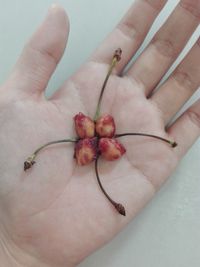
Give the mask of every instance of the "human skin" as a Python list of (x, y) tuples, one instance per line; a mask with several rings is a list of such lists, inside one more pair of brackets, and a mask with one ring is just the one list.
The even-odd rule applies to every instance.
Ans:
[[(65, 12), (61, 6), (54, 5), (50, 8), (47, 17), (25, 46), (19, 59), (7, 80), (0, 88), (0, 203), (0, 259), (3, 267), (70, 267), (75, 266), (97, 249), (109, 241), (136, 216), (139, 211), (150, 201), (160, 187), (172, 173), (181, 159), (200, 135), (200, 99), (171, 125), (167, 125), (182, 106), (198, 88), (200, 81), (200, 41), (198, 41), (166, 82), (154, 93), (154, 89), (181, 51), (199, 23), (200, 13), (200, 0), (182, 0), (167, 21), (134, 64), (122, 75), (123, 70), (138, 49), (154, 20), (166, 2), (162, 0), (148, 0), (135, 3), (113, 31), (80, 69), (63, 84), (49, 100), (45, 98), (44, 91), (51, 76), (65, 49), (69, 30), (69, 23)], [(93, 117), (98, 99), (99, 92), (114, 51), (119, 46), (123, 51), (122, 59), (117, 65), (106, 89), (101, 108), (102, 113), (109, 113), (115, 118), (117, 133), (128, 132), (142, 132), (154, 134), (174, 140), (179, 144), (175, 149), (158, 140), (145, 137), (124, 137), (120, 140), (127, 149), (126, 153), (119, 161), (111, 162), (101, 160), (99, 166), (102, 183), (113, 199), (123, 204), (126, 209), (127, 217), (120, 216), (99, 189), (95, 176), (94, 164), (82, 167), (78, 166), (73, 158), (73, 144), (58, 144), (43, 150), (36, 159), (36, 164), (25, 173), (23, 169), (23, 162), (37, 147), (49, 141), (75, 136), (73, 118), (79, 111)]]

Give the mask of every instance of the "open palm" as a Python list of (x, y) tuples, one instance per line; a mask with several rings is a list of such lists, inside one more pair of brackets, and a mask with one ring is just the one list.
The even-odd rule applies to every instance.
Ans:
[[(163, 75), (181, 50), (199, 22), (198, 17), (186, 0), (182, 1), (164, 26), (157, 34), (152, 42), (135, 63), (123, 77), (118, 76), (131, 58), (145, 36), (153, 20), (163, 5), (164, 1), (141, 2), (134, 5), (125, 17), (90, 59), (48, 100), (44, 96), (44, 91), (50, 77), (64, 50), (68, 33), (68, 24), (64, 10), (58, 6), (52, 7), (45, 21), (27, 44), (8, 81), (1, 87), (0, 108), (0, 123), (1, 127), (0, 142), (1, 149), (0, 156), (0, 195), (1, 201), (0, 208), (1, 214), (0, 225), (2, 233), (3, 246), (20, 266), (50, 266), (55, 267), (73, 266), (108, 241), (127, 224), (144, 205), (148, 202), (174, 169), (180, 159), (198, 137), (200, 132), (200, 101), (187, 110), (172, 126), (165, 128), (168, 122), (199, 86), (199, 64), (200, 50), (197, 42), (187, 56), (161, 88), (149, 97)], [(120, 160), (113, 162), (99, 160), (99, 172), (103, 185), (112, 198), (126, 207), (127, 217), (120, 216), (98, 188), (93, 163), (83, 167), (77, 166), (73, 156), (74, 144), (56, 144), (43, 150), (37, 157), (33, 168), (24, 173), (23, 161), (40, 145), (53, 140), (75, 137), (73, 118), (79, 111), (93, 118), (101, 87), (114, 51), (118, 46), (123, 49), (122, 59), (110, 79), (103, 98), (101, 112), (111, 114), (115, 119), (117, 133), (130, 132), (138, 132), (154, 134), (177, 141), (179, 147), (173, 148), (168, 144), (152, 138), (127, 136), (120, 139), (128, 151)], [(140, 34), (137, 35), (139, 16), (138, 12), (150, 14), (140, 25)], [(186, 29), (179, 30), (181, 16), (185, 18)], [(180, 35), (176, 34), (178, 27)]]

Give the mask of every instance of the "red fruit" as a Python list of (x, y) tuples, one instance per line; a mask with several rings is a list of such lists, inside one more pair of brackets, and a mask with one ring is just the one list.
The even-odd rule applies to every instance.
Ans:
[(94, 137), (95, 131), (95, 125), (91, 118), (87, 116), (86, 117), (83, 113), (79, 112), (74, 118), (75, 125), (75, 129), (77, 134), (80, 138), (90, 138)]
[(101, 116), (98, 120), (97, 118), (96, 125), (96, 130), (97, 134), (101, 137), (113, 137), (115, 133), (115, 125), (113, 117), (109, 115), (105, 115)]
[(87, 165), (92, 162), (92, 161), (96, 159), (97, 155), (97, 138), (95, 137), (93, 138), (86, 138), (78, 141), (75, 146), (75, 155), (74, 155), (76, 159), (78, 165), (84, 166), (82, 165)]
[(99, 150), (102, 156), (107, 160), (112, 161), (117, 159), (121, 157), (126, 151), (126, 150), (123, 145), (116, 140), (117, 139), (105, 138), (101, 138), (99, 141)]

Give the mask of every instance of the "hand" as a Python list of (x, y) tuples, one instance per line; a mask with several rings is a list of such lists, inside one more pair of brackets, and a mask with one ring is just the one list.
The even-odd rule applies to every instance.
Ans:
[[(200, 42), (196, 43), (189, 53), (166, 82), (155, 92), (155, 87), (176, 58), (199, 23), (200, 13), (200, 1), (183, 0), (138, 59), (122, 76), (118, 76), (123, 70), (141, 44), (154, 20), (166, 1), (165, 0), (137, 1), (115, 29), (81, 68), (49, 99), (44, 98), (44, 91), (53, 72), (63, 53), (67, 40), (69, 25), (65, 12), (61, 7), (55, 6), (51, 8), (46, 19), (25, 47), (22, 54), (8, 80), (1, 86), (0, 109), (0, 123), (1, 127), (0, 144), (0, 214), (1, 257), (5, 266), (26, 266), (55, 267), (73, 266), (114, 237), (142, 208), (152, 197), (176, 167), (179, 161), (200, 135), (200, 104), (199, 100), (168, 128), (167, 125), (179, 109), (198, 88), (200, 81)], [(179, 146), (173, 149), (167, 144), (160, 141), (142, 137), (122, 137), (121, 141), (127, 149), (127, 153), (119, 160), (114, 162), (99, 161), (99, 167), (102, 183), (113, 199), (126, 206), (127, 217), (119, 216), (99, 189), (94, 172), (94, 164), (78, 168), (73, 157), (73, 144), (60, 144), (49, 147), (39, 154), (32, 169), (24, 173), (23, 162), (37, 147), (49, 141), (75, 136), (73, 121), (74, 115), (81, 111), (93, 118), (101, 86), (114, 51), (118, 46), (123, 49), (122, 59), (116, 67), (106, 89), (102, 104), (102, 112), (111, 114), (115, 119), (118, 133), (132, 131), (151, 133), (175, 140)]]

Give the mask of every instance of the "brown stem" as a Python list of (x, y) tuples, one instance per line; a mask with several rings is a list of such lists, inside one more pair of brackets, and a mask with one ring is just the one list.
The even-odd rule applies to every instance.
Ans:
[(117, 62), (120, 61), (122, 52), (121, 48), (118, 48), (115, 52), (112, 59), (111, 64), (110, 64), (108, 72), (102, 86), (101, 91), (100, 93), (98, 102), (96, 112), (94, 118), (94, 120), (95, 122), (98, 118), (100, 114), (100, 108), (103, 95), (105, 88), (107, 84), (109, 78)]
[(103, 193), (110, 202), (115, 208), (118, 212), (120, 214), (124, 216), (126, 216), (126, 212), (124, 206), (122, 204), (118, 203), (117, 203), (112, 199), (111, 198), (107, 193), (104, 188), (100, 180), (99, 174), (98, 171), (98, 157), (95, 161), (95, 171), (98, 183)]
[(76, 142), (78, 140), (74, 139), (65, 139), (61, 140), (58, 140), (49, 142), (41, 146), (37, 149), (36, 149), (32, 155), (28, 157), (26, 161), (24, 163), (24, 171), (25, 171), (30, 168), (31, 168), (34, 163), (35, 165), (35, 159), (37, 155), (41, 150), (50, 145), (60, 143)]
[(171, 145), (173, 148), (177, 146), (178, 144), (174, 141), (163, 138), (162, 137), (150, 134), (142, 133), (125, 133), (121, 134), (117, 134), (113, 137), (117, 138), (125, 136), (144, 136), (153, 138), (158, 139), (167, 143)]

